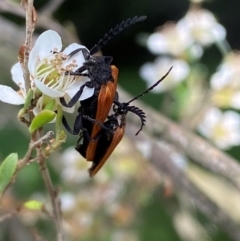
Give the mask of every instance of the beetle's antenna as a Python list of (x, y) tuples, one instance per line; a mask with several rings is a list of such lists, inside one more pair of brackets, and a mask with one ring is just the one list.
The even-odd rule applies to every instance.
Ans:
[(137, 115), (141, 120), (141, 126), (140, 128), (135, 135), (138, 135), (139, 133), (142, 129), (146, 122), (146, 117), (145, 112), (144, 112), (139, 108), (135, 106), (130, 106), (126, 108), (128, 109), (127, 110)]
[(139, 17), (135, 16), (134, 18), (130, 19), (130, 18), (117, 25), (116, 26), (115, 28), (111, 28), (109, 32), (105, 34), (103, 38), (99, 40), (97, 44), (90, 50), (90, 55), (92, 55), (96, 53), (97, 52), (102, 49), (102, 47), (106, 45), (112, 38), (121, 32), (128, 27), (138, 22), (144, 21), (147, 17), (145, 16), (141, 16)]
[(172, 69), (174, 67), (172, 66), (165, 75), (154, 84), (146, 90), (129, 101), (125, 103), (128, 104), (129, 104), (140, 97), (144, 96), (146, 94), (157, 86), (161, 81), (165, 79)]

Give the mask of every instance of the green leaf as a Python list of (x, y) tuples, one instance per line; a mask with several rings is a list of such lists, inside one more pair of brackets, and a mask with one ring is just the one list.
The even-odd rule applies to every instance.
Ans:
[(30, 126), (29, 127), (29, 132), (32, 133), (36, 130), (40, 128), (54, 119), (56, 115), (56, 113), (50, 110), (45, 110), (41, 111), (37, 116), (35, 116)]
[(44, 110), (53, 110), (53, 108), (55, 105), (55, 99), (52, 99), (49, 101), (48, 102), (44, 108)]
[(28, 201), (24, 203), (24, 207), (29, 208), (27, 209), (38, 210), (42, 210), (44, 206), (44, 204), (38, 201), (34, 200), (29, 200), (31, 201)]
[(17, 153), (12, 153), (3, 161), (0, 167), (0, 196), (4, 192), (7, 186), (10, 182), (15, 172), (17, 165), (18, 161), (18, 157)]

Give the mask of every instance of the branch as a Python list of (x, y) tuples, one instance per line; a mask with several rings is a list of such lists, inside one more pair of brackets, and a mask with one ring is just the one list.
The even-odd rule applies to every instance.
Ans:
[[(235, 223), (230, 217), (213, 202), (203, 193), (196, 188), (192, 183), (176, 165), (169, 156), (166, 152), (165, 148), (155, 142), (152, 138), (142, 131), (138, 138), (143, 141), (150, 141), (152, 146), (151, 155), (150, 159), (155, 168), (161, 173), (170, 177), (173, 184), (177, 193), (183, 193), (187, 195), (194, 203), (197, 209), (201, 211), (208, 219), (212, 221), (228, 234), (234, 241), (240, 241), (239, 225)], [(129, 123), (127, 126), (126, 133), (129, 138), (134, 144), (136, 140), (135, 131), (135, 127)]]
[(26, 12), (26, 33), (24, 53), (23, 66), (23, 76), (24, 76), (26, 92), (31, 88), (30, 78), (30, 74), (28, 69), (28, 65), (29, 53), (31, 49), (32, 45), (32, 37), (34, 29), (35, 21), (36, 21), (35, 10), (33, 6), (33, 1), (35, 0), (23, 0), (24, 2), (23, 4), (25, 8)]
[[(165, 117), (159, 113), (148, 107), (139, 101), (135, 101), (135, 105), (144, 110), (146, 114), (147, 118), (147, 123), (144, 127), (145, 131), (149, 133), (152, 136), (166, 141), (171, 143), (180, 149), (180, 150), (191, 158), (196, 162), (207, 169), (213, 172), (221, 175), (226, 178), (230, 181), (240, 190), (240, 166), (238, 161), (214, 147), (205, 140), (204, 139), (189, 131)], [(120, 88), (118, 88), (119, 95), (121, 99), (126, 100), (130, 99), (130, 96), (124, 91)], [(139, 125), (139, 121), (137, 115), (128, 115), (129, 122)]]
[(0, 223), (1, 223), (13, 217), (16, 213), (17, 212), (13, 211), (12, 212), (4, 214), (3, 213), (0, 217)]
[[(46, 165), (44, 156), (41, 157), (39, 161), (39, 164), (44, 181), (48, 192), (50, 196), (53, 209), (54, 220), (57, 232), (57, 240), (59, 241), (63, 241), (63, 237), (62, 222), (60, 206), (60, 201), (58, 197), (58, 192), (53, 186), (52, 181), (50, 176), (49, 171)], [(41, 156), (41, 153), (39, 153), (39, 156)]]
[(49, 131), (42, 137), (35, 142), (31, 143), (30, 142), (29, 148), (25, 156), (22, 160), (19, 161), (16, 172), (18, 172), (20, 170), (31, 161), (32, 163), (32, 160), (38, 160), (38, 158), (36, 158), (32, 159), (32, 153), (35, 148), (42, 145), (45, 142), (49, 140), (54, 137), (54, 133), (53, 131)]

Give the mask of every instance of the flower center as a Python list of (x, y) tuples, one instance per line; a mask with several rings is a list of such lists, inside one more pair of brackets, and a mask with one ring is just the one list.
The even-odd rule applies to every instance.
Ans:
[(64, 89), (70, 85), (74, 83), (76, 77), (71, 75), (66, 73), (72, 72), (74, 67), (77, 67), (76, 60), (73, 59), (70, 63), (66, 64), (66, 60), (69, 57), (61, 52), (60, 53), (56, 53), (43, 59), (43, 60), (39, 62), (36, 68), (36, 75), (35, 77), (47, 86), (52, 89), (60, 90)]
[(226, 138), (228, 135), (228, 131), (223, 125), (219, 123), (219, 124), (214, 127), (213, 130), (213, 138), (215, 139), (222, 138)]

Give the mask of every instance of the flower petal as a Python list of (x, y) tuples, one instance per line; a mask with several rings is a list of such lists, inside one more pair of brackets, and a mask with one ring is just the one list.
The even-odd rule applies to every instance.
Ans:
[(75, 82), (68, 86), (65, 90), (66, 93), (72, 98), (80, 88), (81, 86), (90, 80), (88, 77), (80, 76), (82, 77), (78, 77), (75, 81)]
[(66, 107), (62, 105), (62, 110), (65, 112), (69, 113), (73, 113), (75, 110), (75, 105), (71, 107)]
[(17, 105), (24, 104), (24, 102), (25, 102), (23, 97), (10, 87), (2, 85), (0, 85), (0, 100), (6, 103)]
[(29, 56), (28, 67), (30, 74), (34, 76), (35, 74), (35, 68), (39, 60), (39, 52), (40, 46), (34, 46), (32, 50), (30, 52)]
[(52, 30), (48, 30), (48, 31), (43, 32), (38, 38), (36, 42), (34, 47), (37, 46), (39, 46), (39, 56), (40, 60), (48, 56), (54, 52), (60, 52), (62, 48), (62, 43), (61, 38), (57, 32)]
[(146, 80), (148, 87), (149, 87), (153, 84), (156, 79), (158, 79), (166, 73), (166, 71), (169, 67), (170, 66), (174, 66), (173, 70), (172, 70), (170, 75), (166, 77), (166, 80), (162, 82), (162, 83), (152, 90), (152, 92), (159, 93), (170, 90), (171, 89), (177, 85), (186, 78), (189, 73), (190, 69), (188, 65), (185, 61), (178, 59), (174, 59), (167, 57), (159, 57), (152, 63), (145, 63), (140, 69), (140, 76), (144, 79)]
[[(79, 101), (90, 98), (94, 93), (94, 88), (90, 88), (85, 86), (83, 90), (83, 92), (79, 99)], [(76, 94), (79, 89), (80, 88), (70, 88), (64, 91), (69, 95), (70, 99), (71, 98)]]
[[(57, 102), (60, 106), (61, 105), (63, 111), (67, 112), (68, 113), (73, 113), (75, 110), (75, 105), (71, 107), (66, 107), (61, 104), (58, 98), (57, 101)], [(66, 103), (68, 103), (71, 99), (69, 96), (65, 95), (64, 98)]]
[[(73, 56), (67, 60), (65, 61), (64, 66), (65, 66), (71, 63), (73, 60), (74, 58), (76, 65), (77, 63), (77, 66), (73, 68), (73, 72), (74, 71), (83, 65), (84, 62), (86, 61), (84, 56), (82, 52), (83, 51), (80, 51), (78, 52)], [(85, 50), (89, 51), (85, 46), (77, 44), (78, 43), (74, 43), (70, 45), (63, 51), (63, 53), (68, 55), (72, 52), (77, 49), (82, 48), (87, 49)]]
[(62, 43), (61, 38), (58, 33), (52, 30), (48, 30), (48, 31), (43, 32), (38, 38), (34, 46), (30, 52), (29, 57), (28, 67), (31, 74), (34, 75), (34, 70), (37, 62), (54, 53), (55, 52), (59, 52), (62, 48)]
[(62, 97), (66, 94), (65, 93), (51, 88), (47, 86), (40, 81), (36, 79), (35, 82), (36, 85), (39, 90), (46, 95), (50, 97), (57, 98)]
[(83, 92), (80, 98), (79, 97), (79, 101), (86, 99), (87, 99), (93, 96), (94, 92), (94, 88), (90, 88), (85, 86), (83, 90)]
[(15, 64), (14, 64), (11, 69), (12, 78), (14, 82), (18, 85), (20, 85), (24, 87), (25, 85), (23, 74), (23, 72), (20, 64), (19, 62)]
[(75, 50), (80, 48), (84, 48), (89, 51), (84, 45), (82, 45), (75, 43), (70, 44), (68, 47), (66, 47), (63, 52), (63, 53), (67, 55), (68, 55)]

